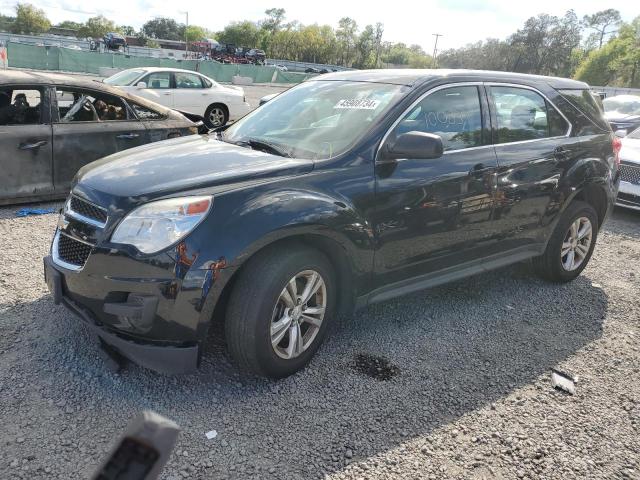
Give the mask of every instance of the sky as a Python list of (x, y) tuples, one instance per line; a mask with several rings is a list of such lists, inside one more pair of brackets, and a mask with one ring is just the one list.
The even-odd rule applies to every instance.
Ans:
[[(202, 26), (213, 31), (218, 31), (232, 21), (249, 20), (256, 21), (262, 19), (267, 8), (276, 7), (286, 9), (286, 20), (297, 20), (304, 24), (320, 23), (336, 27), (339, 19), (346, 16), (355, 19), (360, 27), (378, 22), (384, 23), (383, 40), (421, 45), (429, 54), (433, 51), (435, 34), (441, 34), (438, 43), (438, 51), (462, 46), (488, 37), (504, 38), (521, 27), (527, 18), (543, 13), (561, 16), (569, 9), (574, 9), (579, 17), (610, 7), (618, 8), (626, 22), (640, 14), (640, 9), (634, 7), (635, 1), (617, 2), (613, 5), (597, 0), (543, 0), (527, 1), (507, 0), (396, 0), (392, 1), (360, 0), (244, 0), (233, 2), (221, 0), (182, 1), (168, 0), (110, 0), (106, 1), (86, 0), (23, 0), (43, 9), (54, 24), (64, 20), (83, 21), (100, 13), (121, 25), (131, 25), (137, 29), (150, 18), (162, 16), (170, 17), (181, 23), (185, 22), (185, 11), (189, 12), (189, 23)], [(15, 0), (0, 0), (0, 13), (7, 15), (14, 14)]]

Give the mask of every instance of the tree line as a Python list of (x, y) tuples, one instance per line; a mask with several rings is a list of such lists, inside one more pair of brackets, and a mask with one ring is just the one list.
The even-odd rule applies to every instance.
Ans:
[[(462, 68), (509, 71), (577, 78), (595, 85), (606, 85), (640, 87), (640, 16), (628, 23), (622, 21), (620, 14), (616, 9), (608, 9), (580, 18), (571, 9), (562, 16), (543, 14), (528, 19), (521, 28), (505, 39), (490, 38), (458, 48), (445, 50), (435, 59), (425, 52), (421, 46), (385, 41), (383, 24), (359, 26), (355, 19), (342, 17), (335, 28), (329, 25), (304, 25), (297, 21), (287, 21), (285, 9), (271, 8), (265, 11), (265, 18), (256, 22), (247, 20), (229, 23), (222, 31), (214, 32), (200, 26), (187, 26), (169, 18), (156, 18), (148, 21), (138, 30), (128, 26), (119, 26), (103, 16), (92, 17), (83, 23), (66, 21), (55, 26), (75, 29), (79, 38), (100, 37), (111, 31), (118, 31), (124, 34), (138, 37), (142, 45), (157, 46), (155, 39), (184, 40), (191, 42), (207, 38), (238, 46), (261, 48), (271, 58), (329, 64), (358, 68), (406, 67), (413, 68)], [(15, 16), (0, 16), (0, 29), (17, 33), (44, 33), (52, 26), (43, 11), (29, 4), (17, 4)]]

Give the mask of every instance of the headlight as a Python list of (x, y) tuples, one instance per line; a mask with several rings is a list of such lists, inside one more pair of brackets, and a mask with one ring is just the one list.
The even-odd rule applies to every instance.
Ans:
[(117, 227), (111, 238), (112, 243), (128, 244), (132, 245), (142, 252), (148, 254), (157, 252), (175, 243), (192, 231), (206, 216), (211, 207), (213, 200), (211, 196), (193, 196), (189, 197), (174, 198), (152, 202), (137, 208), (127, 215)]

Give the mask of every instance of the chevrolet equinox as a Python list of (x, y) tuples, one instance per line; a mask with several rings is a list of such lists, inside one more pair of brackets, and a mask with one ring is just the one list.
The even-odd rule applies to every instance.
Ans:
[(571, 282), (586, 266), (617, 193), (619, 142), (604, 119), (601, 108), (585, 83), (565, 79), (498, 72), (451, 70), (381, 70), (341, 72), (320, 76), (288, 90), (231, 125), (210, 132), (134, 148), (91, 163), (79, 170), (61, 215), (45, 265), (45, 277), (55, 303), (62, 303), (86, 322), (107, 352), (163, 373), (189, 372), (199, 366), (210, 325), (222, 320), (229, 353), (239, 368), (278, 379), (303, 369), (320, 346), (332, 322), (339, 313), (528, 259), (542, 276), (553, 282)]

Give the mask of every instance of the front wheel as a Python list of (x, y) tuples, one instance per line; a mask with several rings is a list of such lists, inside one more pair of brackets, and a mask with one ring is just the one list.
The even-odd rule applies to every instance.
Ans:
[(589, 204), (579, 201), (575, 201), (566, 209), (556, 227), (548, 243), (544, 254), (534, 260), (534, 264), (539, 274), (547, 280), (558, 282), (569, 282), (581, 274), (590, 259), (594, 249), (598, 232), (598, 217), (596, 212)]
[(253, 373), (274, 378), (281, 378), (292, 374), (306, 366), (321, 344), (333, 315), (336, 303), (336, 292), (334, 274), (331, 264), (324, 254), (313, 249), (298, 247), (291, 249), (275, 248), (259, 254), (243, 270), (231, 294), (225, 322), (225, 333), (230, 354), (240, 367)]

